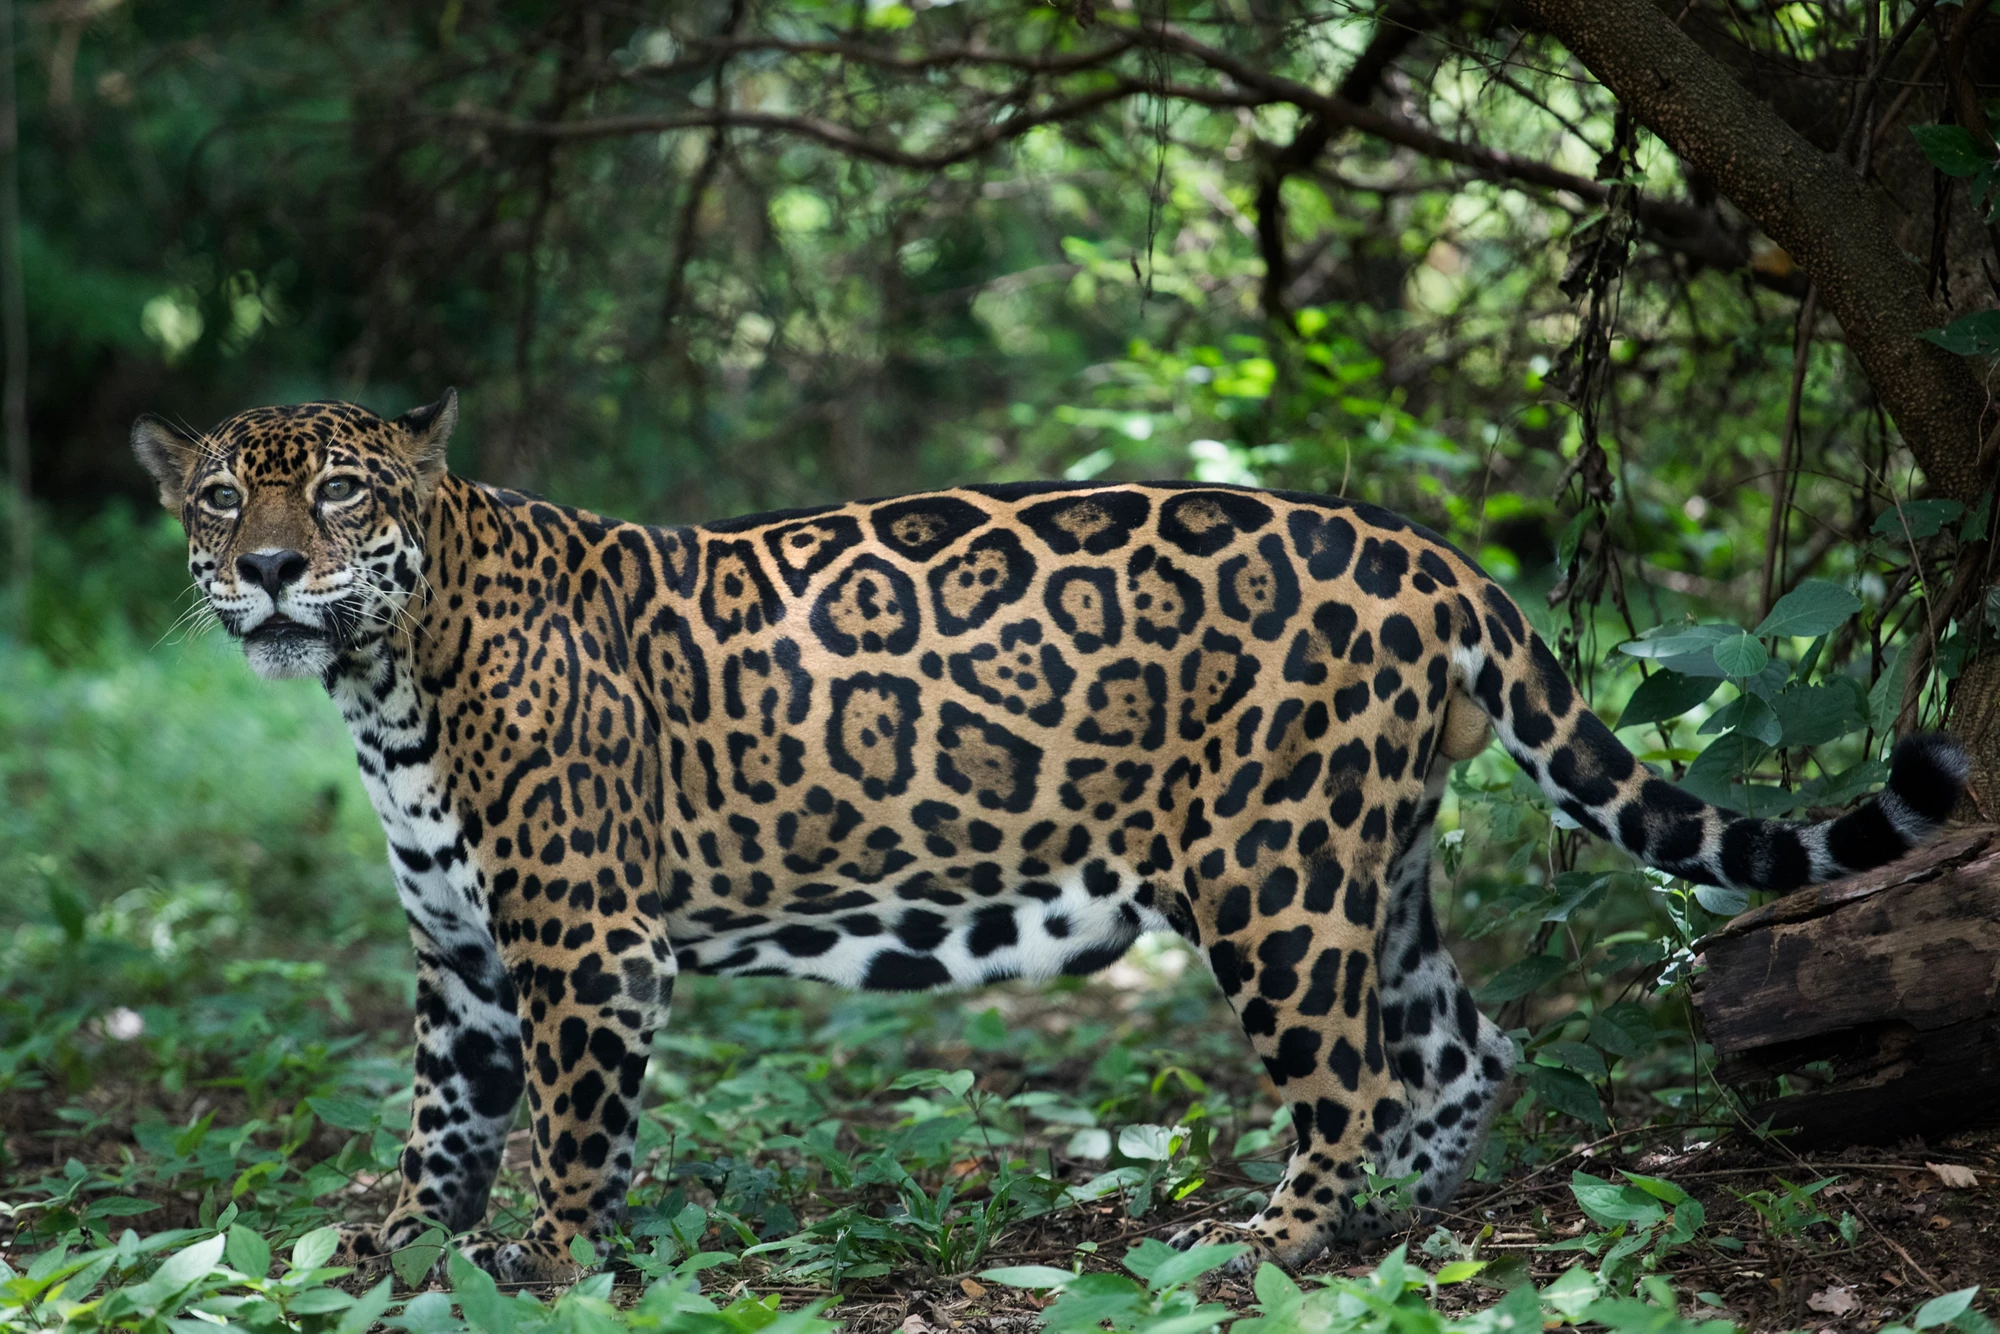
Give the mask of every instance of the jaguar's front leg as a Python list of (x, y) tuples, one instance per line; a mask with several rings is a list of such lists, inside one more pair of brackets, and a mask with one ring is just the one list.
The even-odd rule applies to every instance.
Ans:
[(456, 1233), (484, 1221), (489, 1194), (525, 1082), (515, 990), (483, 917), (443, 920), (435, 912), (415, 911), (411, 931), (417, 962), (415, 1085), (410, 1130), (398, 1164), (401, 1181), (397, 1202), (383, 1224), (345, 1226), (336, 1264), (363, 1264), (409, 1244), (435, 1226)]
[(455, 1241), (456, 1249), (501, 1279), (519, 1282), (566, 1282), (583, 1272), (569, 1248), (573, 1238), (593, 1236), (623, 1219), (632, 1172), (641, 1085), (653, 1035), (667, 1017), (676, 966), (657, 914), (657, 900), (639, 863), (583, 868), (572, 863), (559, 867), (571, 876), (511, 867), (494, 877), (493, 922), (518, 1000), (531, 1130), (531, 1172), (537, 1205), (523, 1236), (495, 1229)]

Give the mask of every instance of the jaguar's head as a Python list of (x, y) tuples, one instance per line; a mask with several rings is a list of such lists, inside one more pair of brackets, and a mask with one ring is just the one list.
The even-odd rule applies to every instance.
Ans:
[(227, 632), (242, 642), (251, 668), (267, 678), (322, 676), (349, 650), (392, 632), (422, 580), (425, 513), (445, 470), (446, 446), (457, 417), (456, 393), (448, 389), (438, 401), (389, 421), (351, 403), (324, 402), (249, 410), (200, 435), (190, 434), (154, 416), (141, 417), (132, 428), (133, 450), (157, 483), (162, 504), (181, 519), (188, 537), (190, 574)]

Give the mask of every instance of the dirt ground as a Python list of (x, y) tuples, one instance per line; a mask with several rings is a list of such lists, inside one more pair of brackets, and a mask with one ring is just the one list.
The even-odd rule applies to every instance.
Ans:
[[(1914, 1140), (1890, 1149), (1862, 1148), (1797, 1153), (1733, 1136), (1693, 1151), (1619, 1155), (1616, 1165), (1668, 1178), (1703, 1202), (1708, 1223), (1695, 1241), (1674, 1251), (1662, 1269), (1683, 1297), (1685, 1314), (1732, 1320), (1747, 1331), (1809, 1330), (1859, 1334), (1907, 1318), (1922, 1301), (1966, 1286), (2000, 1284), (2000, 1131), (1986, 1130), (1929, 1145)], [(1584, 1256), (1538, 1250), (1591, 1228), (1567, 1186), (1573, 1169), (1615, 1176), (1601, 1145), (1588, 1146), (1503, 1182), (1467, 1186), (1441, 1225), (1490, 1267), (1478, 1282), (1442, 1291), (1446, 1308), (1477, 1309), (1525, 1272), (1544, 1285)], [(1011, 1333), (1035, 1328), (1032, 1295), (945, 1277), (913, 1291), (855, 1291), (834, 1312), (852, 1334)], [(1109, 1203), (1085, 1214), (1070, 1212), (1037, 1220), (1004, 1237), (984, 1265), (1067, 1264), (1078, 1241), (1096, 1241), (1107, 1265), (1144, 1236), (1166, 1237), (1208, 1208), (1134, 1222)], [(1813, 1198), (1831, 1221), (1810, 1223), (1792, 1235), (1778, 1236), (1746, 1198), (1827, 1178), (1838, 1178)], [(1425, 1227), (1369, 1246), (1328, 1253), (1302, 1274), (1368, 1273), (1388, 1247), (1408, 1243), (1413, 1257), (1435, 1228)], [(1253, 1300), (1248, 1280), (1220, 1280), (1203, 1294), (1242, 1310)], [(1852, 1245), (1837, 1230), (1843, 1213), (1856, 1219)], [(1736, 1238), (1741, 1250), (1719, 1248), (1714, 1238)]]

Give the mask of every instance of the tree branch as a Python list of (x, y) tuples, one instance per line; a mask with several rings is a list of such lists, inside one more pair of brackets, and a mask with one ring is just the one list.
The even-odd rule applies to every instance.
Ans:
[(1819, 151), (1747, 91), (1646, 0), (1518, 0), (1521, 11), (1557, 38), (1645, 125), (1699, 171), (1800, 263), (1845, 331), (1847, 341), (1930, 480), (1942, 493), (1972, 504), (1985, 485), (1978, 459), (1986, 397), (1968, 362), (1917, 337), (1940, 319), (1924, 292), (1921, 272), (1897, 246), (1873, 198), (1847, 165)]

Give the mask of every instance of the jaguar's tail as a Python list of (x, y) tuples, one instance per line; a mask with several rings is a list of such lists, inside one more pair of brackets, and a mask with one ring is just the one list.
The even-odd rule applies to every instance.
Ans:
[(1538, 783), (1556, 805), (1589, 830), (1616, 843), (1649, 866), (1698, 883), (1782, 892), (1892, 862), (1935, 832), (1947, 818), (1966, 786), (1970, 761), (1956, 741), (1938, 734), (1910, 736), (1896, 746), (1885, 790), (1845, 815), (1819, 822), (1756, 818), (1715, 806), (1650, 773), (1581, 700), (1552, 654), (1497, 585), (1483, 589), (1484, 609), (1463, 600), (1454, 660), (1464, 690), (1491, 719), (1507, 751)]

